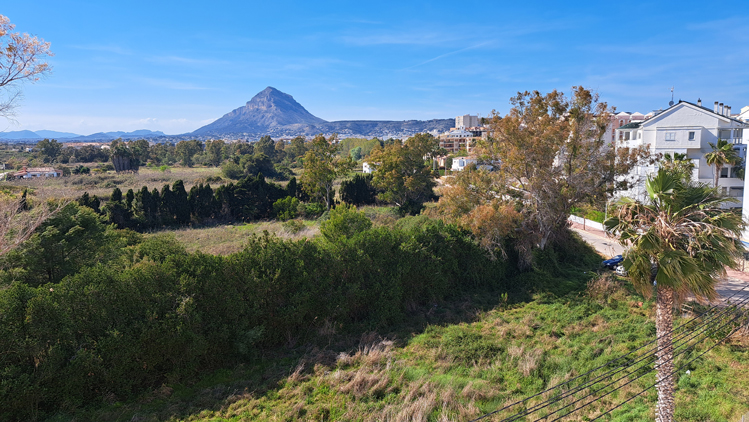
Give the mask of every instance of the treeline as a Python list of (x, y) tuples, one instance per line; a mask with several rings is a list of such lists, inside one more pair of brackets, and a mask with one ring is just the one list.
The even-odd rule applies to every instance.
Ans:
[(285, 187), (265, 180), (263, 174), (253, 177), (246, 177), (238, 181), (223, 185), (214, 190), (209, 184), (197, 184), (187, 191), (182, 180), (177, 180), (171, 185), (165, 184), (160, 191), (155, 188), (151, 191), (145, 186), (138, 190), (129, 189), (124, 195), (119, 188), (115, 188), (104, 204), (97, 196), (90, 196), (86, 191), (77, 201), (79, 205), (88, 207), (105, 216), (108, 221), (121, 229), (131, 229), (137, 231), (144, 231), (166, 227), (205, 223), (211, 221), (229, 222), (276, 218), (280, 216), (283, 221), (298, 216), (319, 215), (325, 210), (320, 204), (302, 204), (308, 198), (298, 186), (295, 178), (291, 179)]
[[(145, 139), (131, 141), (113, 140), (105, 150), (98, 146), (86, 145), (78, 148), (68, 146), (53, 139), (45, 139), (35, 144), (34, 153), (36, 163), (67, 164), (99, 162), (111, 162), (116, 171), (137, 171), (140, 166), (151, 165), (156, 166), (180, 164), (185, 167), (202, 166), (222, 167), (225, 176), (236, 180), (248, 175), (256, 175), (259, 171), (269, 177), (287, 181), (292, 174), (290, 169), (301, 167), (304, 155), (310, 148), (310, 142), (301, 136), (288, 141), (279, 140), (275, 141), (269, 136), (265, 136), (254, 143), (238, 142), (227, 143), (222, 140), (201, 141), (197, 140), (180, 141), (176, 143), (157, 143), (152, 145)], [(338, 142), (341, 155), (349, 156), (358, 161), (368, 155), (373, 149), (399, 142), (392, 139), (387, 140), (346, 138)], [(13, 167), (21, 164), (13, 160)]]
[[(374, 227), (362, 213), (346, 206), (338, 206), (321, 228), (322, 236), (313, 240), (289, 241), (267, 236), (252, 237), (243, 251), (225, 257), (186, 252), (172, 237), (161, 235), (144, 239), (122, 230), (107, 243), (121, 245), (103, 255), (81, 254), (75, 266), (68, 266), (62, 281), (35, 286), (19, 280), (0, 292), (0, 373), (0, 420), (34, 420), (99, 402), (126, 400), (165, 383), (188, 383), (202, 373), (255, 358), (273, 349), (330, 340), (330, 336), (386, 328), (407, 319), (413, 313), (476, 290), (494, 295), (507, 290), (508, 277), (515, 272), (513, 260), (492, 260), (460, 229), (422, 216), (406, 218), (396, 228)], [(56, 231), (72, 237), (85, 235), (72, 221), (96, 215), (91, 210), (73, 203), (63, 215), (41, 227), (37, 237)], [(559, 260), (576, 260), (580, 256), (569, 250)], [(13, 259), (22, 261), (31, 248), (20, 251)], [(96, 243), (96, 239), (87, 238), (85, 244)], [(110, 228), (101, 233), (113, 236)]]
[[(285, 187), (266, 181), (262, 173), (254, 177), (246, 177), (214, 189), (208, 184), (199, 183), (187, 191), (182, 180), (175, 181), (171, 186), (166, 184), (159, 190), (155, 188), (150, 191), (145, 185), (139, 190), (129, 189), (124, 195), (119, 188), (114, 188), (111, 194), (105, 201), (86, 192), (76, 200), (79, 205), (88, 207), (105, 217), (108, 222), (121, 229), (129, 229), (141, 232), (167, 227), (182, 226), (212, 222), (243, 222), (264, 219), (276, 219), (284, 221), (298, 217), (317, 217), (325, 211), (325, 205), (318, 203), (309, 203), (310, 198), (301, 188), (293, 177)], [(357, 174), (350, 180), (344, 181), (341, 186), (341, 198), (346, 204), (357, 205), (375, 204), (379, 192), (372, 184), (372, 175)]]

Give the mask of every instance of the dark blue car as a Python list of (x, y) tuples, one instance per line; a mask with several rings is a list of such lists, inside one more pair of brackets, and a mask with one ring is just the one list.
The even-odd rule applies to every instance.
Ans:
[(622, 255), (616, 255), (615, 257), (602, 261), (602, 266), (604, 266), (612, 270), (622, 263), (623, 259)]

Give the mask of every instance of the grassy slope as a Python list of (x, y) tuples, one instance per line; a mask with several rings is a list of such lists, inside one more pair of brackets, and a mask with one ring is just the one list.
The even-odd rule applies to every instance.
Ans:
[[(187, 420), (191, 421), (310, 420), (467, 420), (558, 384), (633, 349), (654, 338), (653, 305), (628, 291), (621, 284), (602, 282), (586, 292), (573, 293), (557, 298), (545, 293), (528, 302), (504, 306), (502, 298), (475, 295), (460, 302), (436, 306), (408, 324), (382, 336), (366, 332), (354, 347), (344, 341), (336, 343), (331, 329), (330, 344), (291, 349), (279, 355), (267, 355), (230, 370), (219, 371), (193, 386), (166, 385), (129, 404), (118, 403), (77, 414), (76, 420), (126, 421)], [(677, 396), (677, 421), (734, 421), (749, 409), (749, 341), (737, 336), (726, 344), (717, 347), (691, 366), (691, 376), (680, 372)], [(567, 420), (587, 420), (626, 399), (655, 381), (650, 373), (602, 401), (597, 402)], [(652, 391), (615, 412), (613, 420), (632, 421), (652, 419), (655, 395)], [(574, 280), (579, 287), (592, 277), (575, 268), (563, 268), (558, 279), (546, 279), (551, 283)], [(703, 351), (714, 342), (706, 339), (699, 347)]]

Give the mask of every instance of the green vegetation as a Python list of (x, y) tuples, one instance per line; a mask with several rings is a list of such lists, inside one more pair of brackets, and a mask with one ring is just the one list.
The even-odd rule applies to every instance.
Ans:
[(183, 248), (160, 236), (140, 240), (121, 232), (130, 245), (58, 282), (35, 287), (18, 280), (0, 292), (0, 348), (9, 352), (0, 356), (3, 378), (0, 406), (10, 419), (39, 418), (64, 409), (75, 410), (87, 403), (103, 403), (113, 398), (124, 401), (165, 383), (190, 383), (206, 371), (226, 367), (296, 344), (313, 344), (322, 340), (319, 333), (328, 330), (349, 335), (402, 323), (412, 311), (477, 290), (501, 292), (512, 269), (510, 263), (488, 260), (473, 243), (456, 229), (437, 222), (409, 231), (377, 227), (367, 229), (356, 211), (343, 209), (332, 214), (330, 233), (342, 233), (313, 241), (286, 241), (266, 235), (249, 239), (244, 251), (224, 257), (187, 253)]
[(674, 372), (672, 331), (674, 307), (682, 298), (691, 295), (703, 300), (716, 298), (715, 284), (726, 272), (726, 267), (737, 269), (744, 249), (739, 240), (745, 225), (741, 215), (724, 209), (725, 205), (737, 200), (721, 196), (717, 189), (691, 183), (682, 179), (682, 173), (659, 169), (657, 174), (648, 177), (646, 184), (649, 198), (646, 203), (624, 199), (621, 207), (617, 214), (606, 221), (607, 228), (618, 236), (621, 242), (630, 242), (631, 247), (626, 253), (623, 263), (635, 288), (647, 296), (656, 295), (656, 334), (660, 348), (656, 362), (659, 379), (665, 380), (656, 385), (658, 392), (657, 420), (672, 420), (675, 409), (673, 399), (676, 381), (670, 374)]
[[(538, 392), (602, 364), (647, 342), (654, 332), (653, 303), (645, 301), (611, 277), (597, 278), (563, 265), (559, 278), (549, 277), (548, 282), (575, 280), (570, 293), (559, 296), (540, 293), (530, 303), (505, 302), (501, 296), (477, 292), (409, 314), (410, 320), (389, 330), (366, 333), (355, 340), (337, 341), (336, 327), (330, 324), (318, 328), (318, 335), (329, 340), (318, 346), (285, 348), (274, 354), (244, 360), (241, 364), (212, 372), (189, 384), (172, 382), (153, 388), (129, 402), (115, 401), (80, 409), (74, 415), (59, 413), (52, 420), (143, 420), (236, 421), (253, 420), (468, 420)], [(727, 344), (718, 346), (691, 366), (691, 374), (680, 373), (676, 398), (676, 421), (736, 421), (746, 411), (749, 358), (747, 337), (733, 337)], [(583, 420), (617, 404), (655, 382), (651, 373), (583, 411), (576, 420)], [(652, 420), (655, 395), (652, 391), (636, 399), (614, 413), (613, 421)], [(709, 338), (696, 350), (703, 351), (715, 344)], [(495, 420), (511, 415), (502, 412)], [(549, 397), (542, 396), (529, 406)]]

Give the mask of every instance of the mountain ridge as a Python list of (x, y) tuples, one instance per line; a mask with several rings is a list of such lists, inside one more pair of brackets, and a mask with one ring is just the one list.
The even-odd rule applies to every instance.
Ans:
[(454, 126), (454, 119), (410, 120), (397, 121), (365, 120), (326, 121), (313, 115), (289, 95), (269, 86), (257, 94), (243, 106), (230, 112), (213, 122), (185, 135), (202, 136), (227, 136), (248, 137), (252, 135), (291, 136), (305, 136), (336, 133), (348, 136), (396, 136), (409, 135), (422, 132), (443, 132)]

